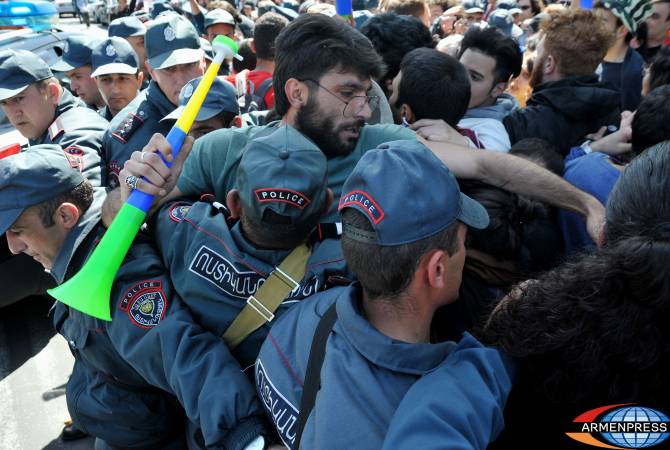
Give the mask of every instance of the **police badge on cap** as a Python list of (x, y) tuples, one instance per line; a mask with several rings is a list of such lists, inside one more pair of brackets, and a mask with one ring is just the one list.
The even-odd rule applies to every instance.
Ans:
[(171, 27), (167, 26), (164, 30), (164, 36), (166, 41), (170, 42), (174, 40), (176, 36), (174, 31)]

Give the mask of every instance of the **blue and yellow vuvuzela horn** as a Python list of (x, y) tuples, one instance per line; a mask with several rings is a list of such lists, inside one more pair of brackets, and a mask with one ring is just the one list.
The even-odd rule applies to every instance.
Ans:
[[(96, 318), (111, 321), (110, 308), (110, 297), (113, 281), (128, 251), (154, 200), (153, 196), (140, 191), (134, 190), (113, 221), (89, 259), (77, 274), (65, 283), (47, 291), (51, 296), (71, 307)], [(225, 36), (217, 36), (212, 44), (215, 55), (214, 60), (204, 75), (184, 109), (181, 115), (166, 137), (172, 148), (173, 161), (180, 150), (184, 140), (197, 115), (223, 60), (236, 56), (238, 49), (237, 44), (231, 39)]]

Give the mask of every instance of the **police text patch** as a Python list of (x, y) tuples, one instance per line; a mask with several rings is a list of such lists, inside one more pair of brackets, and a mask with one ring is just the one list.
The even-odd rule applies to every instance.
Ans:
[(355, 190), (343, 195), (340, 199), (338, 211), (345, 207), (353, 207), (369, 216), (374, 224), (378, 224), (383, 219), (385, 215), (383, 211), (371, 196), (365, 192), (360, 190)]
[(255, 293), (265, 280), (264, 276), (252, 271), (240, 271), (227, 259), (213, 250), (203, 245), (198, 251), (188, 267), (190, 271), (210, 282), (229, 296), (242, 299), (246, 299), (251, 295)]
[(296, 435), (297, 421), (299, 412), (295, 406), (289, 402), (281, 392), (279, 392), (267, 375), (260, 359), (256, 361), (255, 374), (255, 379), (258, 393), (265, 408), (267, 413), (272, 419), (282, 441), (290, 449), (292, 450)]
[(186, 216), (191, 207), (189, 204), (181, 203), (174, 203), (169, 209), (168, 214), (170, 219), (175, 222), (181, 222)]
[(131, 287), (124, 295), (118, 308), (127, 313), (132, 323), (141, 328), (147, 329), (152, 328), (159, 324), (163, 317), (167, 308), (167, 299), (163, 291), (161, 281), (157, 280), (146, 280), (138, 283)]
[(303, 194), (294, 190), (279, 188), (264, 188), (262, 189), (257, 189), (255, 193), (257, 200), (262, 203), (267, 202), (284, 202), (303, 210), (311, 201)]

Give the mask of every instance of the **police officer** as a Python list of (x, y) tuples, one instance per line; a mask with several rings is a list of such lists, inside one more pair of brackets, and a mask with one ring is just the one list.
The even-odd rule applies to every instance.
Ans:
[(170, 14), (153, 22), (147, 31), (145, 39), (148, 69), (152, 78), (148, 88), (140, 93), (136, 98), (113, 119), (103, 141), (103, 158), (107, 166), (108, 177), (107, 182), (110, 187), (118, 187), (118, 174), (124, 163), (134, 151), (142, 148), (154, 133), (167, 133), (173, 123), (159, 121), (178, 106), (179, 93), (186, 83), (192, 79), (203, 75), (205, 65), (197, 34), (192, 24), (181, 16)]
[(61, 57), (52, 67), (53, 71), (64, 72), (70, 81), (70, 89), (86, 103), (91, 109), (98, 110), (106, 106), (95, 82), (91, 77), (92, 68), (91, 63), (92, 50), (97, 42), (85, 36), (71, 36), (66, 39)]
[[(97, 438), (96, 449), (138, 448), (145, 449), (184, 449), (184, 413), (202, 428), (206, 439), (203, 445), (209, 448), (243, 449), (256, 435), (263, 433), (262, 410), (255, 397), (254, 391), (220, 339), (197, 326), (188, 310), (173, 291), (169, 278), (148, 237), (138, 235), (115, 278), (108, 306), (113, 320), (108, 323), (58, 301), (54, 308), (54, 323), (58, 332), (65, 337), (75, 358), (75, 364), (66, 388), (68, 409), (76, 425)], [(32, 150), (0, 160), (0, 232), (6, 232), (11, 251), (28, 253), (49, 271), (58, 284), (65, 282), (79, 270), (90, 255), (105, 231), (99, 220), (102, 192), (96, 192), (56, 146), (40, 146)], [(238, 393), (242, 396), (233, 410), (226, 401)]]
[[(465, 361), (462, 365), (452, 364), (455, 374), (472, 374), (462, 368), (474, 363), (479, 370), (474, 374), (501, 373), (509, 381), (501, 383), (500, 389), (510, 391), (509, 375), (497, 351), (485, 349), (467, 333), (460, 342), (430, 343), (430, 328), (434, 310), (457, 299), (465, 254), (466, 225), (481, 229), (488, 225), (488, 215), (481, 205), (460, 193), (457, 182), (447, 167), (424, 145), (415, 141), (392, 141), (366, 153), (346, 180), (339, 206), (343, 226), (342, 245), (344, 256), (360, 283), (319, 293), (288, 311), (275, 325), (261, 349), (255, 368), (257, 390), (285, 445), (291, 448), (381, 448), (390, 420), (401, 399), (419, 376), (453, 360)], [(310, 352), (317, 353), (310, 343), (322, 316), (334, 320), (323, 331), (324, 342), (317, 354), (325, 355), (322, 365), (312, 373), (320, 388), (313, 410), (297, 411), (310, 383), (306, 369)], [(482, 393), (477, 408), (502, 411), (501, 397)], [(301, 442), (296, 441), (298, 415), (303, 413), (306, 420)], [(467, 382), (462, 384), (467, 397), (475, 393)], [(470, 418), (478, 426), (479, 415)], [(442, 442), (443, 448), (454, 448), (447, 442)]]
[(144, 48), (146, 30), (147, 29), (143, 22), (136, 16), (126, 16), (114, 20), (109, 24), (108, 31), (108, 37), (119, 37), (128, 41), (131, 45), (138, 56), (139, 66), (144, 76), (142, 90), (146, 88), (150, 79), (150, 75), (146, 69), (145, 63), (146, 59), (145, 46)]
[[(231, 339), (240, 344), (232, 351), (241, 368), (251, 367), (274, 318), (305, 298), (347, 278), (348, 274), (337, 239), (328, 239), (316, 231), (308, 238), (332, 200), (332, 192), (326, 186), (326, 158), (316, 146), (293, 128), (284, 125), (266, 136), (252, 140), (245, 149), (239, 168), (236, 189), (228, 194), (226, 201), (230, 215), (228, 219), (225, 206), (215, 202), (176, 202), (167, 205), (155, 215), (154, 224), (156, 241), (176, 288), (200, 324), (216, 335), (221, 335), (233, 346), (227, 336), (233, 336), (232, 325), (246, 315), (258, 320), (255, 328), (249, 328), (246, 336)], [(125, 176), (141, 176), (143, 163), (136, 153), (121, 173)], [(280, 272), (290, 285), (281, 292), (270, 281)], [(277, 297), (274, 310), (266, 303), (268, 292), (261, 292), (266, 284)], [(284, 274), (286, 264), (296, 264), (302, 268), (302, 275)], [(297, 251), (304, 252), (299, 264), (294, 262)], [(146, 155), (145, 160), (154, 159), (157, 155)], [(146, 181), (137, 181), (145, 188)]]
[(217, 8), (206, 13), (204, 19), (204, 27), (207, 38), (211, 43), (217, 35), (221, 35), (226, 36), (234, 40), (235, 40), (235, 29), (236, 23), (234, 17), (228, 12), (222, 9)]
[[(228, 82), (220, 78), (215, 78), (188, 134), (196, 139), (214, 130), (225, 128), (229, 128), (235, 125), (236, 119), (240, 112), (235, 88)], [(179, 99), (179, 107), (162, 119), (163, 120), (175, 121), (180, 117), (186, 105), (203, 77), (199, 77), (188, 82), (182, 89)]]
[(128, 105), (138, 94), (143, 80), (143, 74), (139, 69), (138, 57), (128, 42), (122, 38), (112, 37), (100, 42), (92, 49), (92, 76), (106, 105), (99, 113), (109, 122), (120, 111)]
[[(65, 153), (72, 166), (78, 168), (87, 179), (96, 187), (101, 185), (101, 169), (100, 148), (103, 134), (107, 127), (106, 121), (60, 85), (46, 63), (32, 52), (21, 50), (0, 51), (0, 106), (10, 122), (28, 141), (31, 147), (43, 143), (59, 145)], [(51, 277), (46, 276), (41, 267), (25, 255), (12, 256), (7, 248), (4, 236), (0, 236), (0, 283), (3, 287), (3, 305), (9, 304), (31, 295), (42, 294), (52, 283)]]

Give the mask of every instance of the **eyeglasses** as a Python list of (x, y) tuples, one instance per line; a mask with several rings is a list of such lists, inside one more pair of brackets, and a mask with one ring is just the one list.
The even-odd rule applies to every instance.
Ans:
[(366, 104), (369, 105), (370, 110), (373, 111), (379, 106), (380, 98), (379, 96), (351, 96), (349, 100), (344, 100), (338, 95), (323, 86), (315, 80), (311, 79), (304, 79), (303, 81), (309, 81), (315, 84), (339, 100), (344, 103), (343, 113), (342, 113), (345, 118), (350, 118), (358, 116), (363, 110)]

